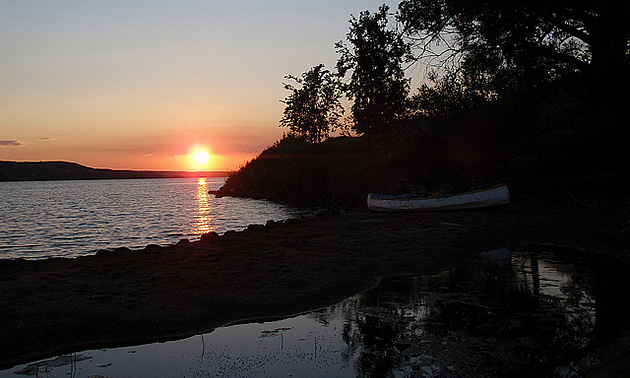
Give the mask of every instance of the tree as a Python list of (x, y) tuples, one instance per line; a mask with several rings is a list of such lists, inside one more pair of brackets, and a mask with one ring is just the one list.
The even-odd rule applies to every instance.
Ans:
[(284, 88), (292, 92), (286, 99), (280, 101), (286, 104), (280, 124), (284, 127), (288, 127), (292, 133), (305, 137), (308, 142), (313, 143), (321, 142), (338, 123), (339, 119), (344, 112), (340, 100), (342, 93), (338, 78), (320, 64), (298, 77), (290, 75), (284, 77), (298, 83), (301, 87), (297, 88), (290, 84), (284, 84)]
[(438, 76), (435, 74), (429, 74), (426, 82), (419, 87), (417, 93), (411, 97), (411, 108), (408, 114), (412, 117), (435, 121), (442, 120), (442, 125), (432, 132), (438, 133), (447, 127), (443, 120), (446, 119), (452, 122), (452, 118), (462, 115), (481, 102), (466, 87), (463, 80), (457, 73), (452, 71), (442, 76)]
[(358, 19), (353, 16), (350, 20), (350, 30), (347, 35), (347, 39), (351, 46), (345, 45), (342, 41), (336, 44), (337, 50), (341, 55), (337, 63), (337, 69), (341, 77), (345, 77), (348, 72), (353, 71), (345, 89), (349, 99), (354, 101), (352, 107), (352, 114), (354, 118), (354, 131), (360, 134), (366, 134), (369, 139), (372, 135), (388, 132), (395, 121), (404, 111), (409, 88), (409, 82), (406, 78), (402, 65), (407, 57), (410, 50), (404, 42), (400, 33), (387, 27), (389, 18), (389, 7), (383, 4), (374, 15), (368, 11), (361, 12)]
[[(630, 51), (628, 44), (630, 29), (627, 22), (629, 7), (622, 2), (610, 0), (526, 0), (515, 3), (498, 0), (404, 0), (399, 4), (398, 20), (403, 23), (406, 34), (422, 47), (422, 52), (431, 51), (433, 56), (451, 57), (462, 53), (464, 61), (480, 70), (495, 70), (509, 68), (545, 73), (547, 79), (557, 77), (570, 71), (589, 72), (614, 71), (617, 75), (627, 63)], [(447, 56), (432, 47), (436, 42), (446, 42), (448, 34), (455, 35), (456, 45), (449, 45)]]
[(626, 146), (629, 135), (627, 103), (622, 94), (630, 83), (628, 66), (630, 59), (630, 7), (627, 2), (614, 0), (524, 0), (517, 2), (507, 2), (500, 0), (404, 0), (400, 3), (397, 16), (410, 40), (414, 42), (419, 58), (427, 58), (456, 66), (461, 72), (468, 90), (477, 90), (496, 98), (562, 80), (581, 82), (581, 93), (573, 93), (590, 111), (588, 128), (582, 137), (585, 142), (595, 146), (593, 153), (599, 156), (607, 154), (608, 163), (625, 161), (628, 150)]

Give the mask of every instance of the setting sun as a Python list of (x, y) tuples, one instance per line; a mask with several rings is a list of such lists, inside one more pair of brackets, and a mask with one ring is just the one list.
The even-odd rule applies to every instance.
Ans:
[(188, 161), (189, 169), (198, 170), (205, 170), (209, 169), (210, 163), (212, 157), (209, 150), (206, 146), (201, 146), (197, 145), (192, 147), (189, 151), (188, 157)]
[(201, 151), (196, 152), (193, 157), (196, 163), (200, 165), (204, 165), (208, 163), (210, 156), (208, 152), (204, 150), (199, 150)]

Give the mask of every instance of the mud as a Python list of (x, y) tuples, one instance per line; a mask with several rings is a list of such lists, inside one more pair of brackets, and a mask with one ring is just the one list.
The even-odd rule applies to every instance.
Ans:
[[(615, 259), (624, 272), (630, 259), (628, 217), (626, 205), (594, 207), (572, 202), (550, 204), (523, 197), (504, 207), (466, 212), (383, 214), (359, 211), (250, 227), (242, 232), (229, 232), (221, 236), (208, 234), (199, 242), (182, 242), (170, 247), (149, 246), (141, 250), (119, 249), (73, 259), (51, 259), (38, 261), (0, 260), (0, 366), (9, 367), (18, 363), (71, 351), (171, 339), (195, 334), (235, 321), (278, 317), (322, 307), (374, 285), (383, 277), (405, 274), (434, 274), (449, 268), (462, 258), (509, 245), (554, 244), (597, 252), (602, 259)], [(624, 337), (595, 351), (601, 363), (591, 368), (589, 374), (595, 376), (617, 371), (628, 372), (629, 364), (625, 358), (630, 350), (628, 338)]]

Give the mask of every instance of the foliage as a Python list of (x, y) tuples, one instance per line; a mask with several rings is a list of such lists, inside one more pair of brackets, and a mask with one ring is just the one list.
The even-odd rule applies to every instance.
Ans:
[(389, 15), (389, 7), (383, 4), (377, 12), (372, 14), (368, 11), (361, 12), (358, 19), (353, 16), (350, 21), (350, 30), (346, 37), (351, 46), (345, 45), (342, 41), (336, 44), (337, 51), (341, 54), (336, 66), (341, 77), (345, 77), (348, 72), (353, 71), (345, 89), (348, 96), (353, 101), (352, 114), (354, 118), (354, 131), (360, 134), (365, 134), (369, 137), (375, 134), (388, 132), (395, 121), (405, 110), (406, 100), (409, 90), (409, 82), (406, 78), (402, 65), (409, 56), (409, 49), (398, 32), (388, 27)]
[[(474, 178), (492, 182), (527, 183), (567, 193), (566, 186), (603, 173), (628, 177), (627, 161), (630, 132), (625, 92), (630, 81), (630, 23), (626, 22), (630, 6), (610, 0), (526, 0), (516, 3), (493, 0), (403, 0), (394, 16), (384, 4), (376, 13), (365, 11), (351, 19), (346, 41), (337, 43), (337, 77), (319, 65), (299, 77), (287, 76), (302, 87), (284, 86), (292, 93), (283, 102), (287, 105), (281, 124), (292, 132), (232, 176), (221, 190), (226, 194), (251, 196), (296, 203), (339, 204), (349, 207), (364, 203), (366, 192), (393, 192), (410, 189), (439, 189)], [(342, 91), (353, 104), (348, 119), (359, 138), (327, 138), (330, 129), (343, 123), (339, 99)], [(403, 65), (414, 60), (428, 64), (427, 75), (412, 97)], [(368, 139), (368, 152), (360, 146)]]
[(463, 117), (474, 108), (484, 103), (488, 99), (477, 91), (473, 90), (471, 86), (467, 85), (460, 72), (451, 71), (441, 77), (435, 74), (429, 75), (428, 82), (423, 83), (419, 88), (416, 94), (411, 97), (411, 103), (408, 116), (414, 118), (419, 119), (431, 129), (426, 131), (435, 134), (442, 133), (450, 124)]
[[(630, 133), (626, 103), (621, 95), (630, 83), (628, 65), (630, 54), (630, 25), (627, 21), (630, 8), (622, 2), (607, 0), (526, 0), (516, 3), (493, 0), (405, 0), (400, 3), (397, 19), (404, 26), (405, 36), (413, 44), (416, 58), (442, 70), (442, 76), (433, 79), (433, 86), (423, 85), (414, 99), (416, 108), (414, 113), (427, 122), (441, 126), (460, 117), (464, 108), (477, 113), (480, 106), (487, 109), (505, 107), (507, 101), (517, 101), (513, 106), (524, 105), (518, 99), (535, 94), (555, 103), (546, 93), (551, 86), (571, 87), (568, 104), (580, 104), (554, 109), (538, 101), (531, 101), (541, 107), (528, 110), (556, 117), (550, 120), (539, 118), (536, 122), (555, 125), (559, 128), (548, 135), (571, 135), (571, 139), (580, 143), (583, 152), (601, 165), (623, 169), (623, 161), (627, 160), (628, 150), (625, 145)], [(570, 112), (578, 108), (583, 119), (575, 122), (581, 126), (566, 134), (569, 125), (564, 125), (559, 121), (574, 118), (562, 111)], [(504, 118), (503, 123), (522, 124), (513, 114), (512, 119)], [(536, 123), (523, 125), (531, 130), (541, 130)], [(534, 144), (534, 149), (545, 148), (546, 143)], [(529, 138), (537, 139), (541, 137), (530, 131)], [(500, 123), (494, 127), (506, 127)], [(450, 119), (444, 115), (450, 112)]]
[[(460, 55), (464, 68), (488, 78), (506, 71), (523, 79), (537, 81), (554, 79), (575, 71), (586, 72), (590, 66), (594, 72), (605, 67), (618, 71), (623, 61), (627, 62), (629, 49), (627, 44), (630, 30), (627, 23), (628, 7), (619, 2), (606, 0), (526, 0), (515, 3), (498, 0), (405, 0), (399, 4), (398, 19), (404, 24), (406, 33), (417, 45), (422, 47), (422, 53), (431, 52), (433, 57), (440, 55), (445, 59)], [(454, 34), (456, 43), (441, 53), (436, 52), (435, 44), (445, 40)]]
[(292, 93), (282, 102), (286, 104), (282, 118), (280, 122), (281, 126), (288, 127), (292, 133), (303, 137), (311, 143), (317, 143), (328, 137), (330, 131), (339, 124), (339, 119), (343, 113), (343, 108), (340, 101), (342, 95), (339, 79), (321, 64), (297, 77), (291, 75), (284, 77), (299, 83), (301, 87), (297, 88), (290, 84), (283, 85)]
[(318, 144), (309, 143), (303, 138), (292, 135), (285, 135), (282, 139), (264, 151), (256, 158), (231, 175), (224, 186), (220, 190), (218, 195), (226, 195), (262, 198), (294, 205), (301, 205), (354, 207), (364, 202), (368, 187), (378, 179), (378, 162), (364, 155), (363, 143), (360, 138), (343, 137), (331, 138)]

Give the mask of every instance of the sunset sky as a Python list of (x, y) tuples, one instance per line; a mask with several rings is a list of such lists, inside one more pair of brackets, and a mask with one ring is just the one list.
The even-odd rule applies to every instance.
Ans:
[[(71, 161), (93, 167), (121, 169), (181, 170), (207, 169), (214, 170), (235, 169), (281, 138), (286, 129), (278, 127), (284, 106), (278, 101), (288, 96), (282, 85), (286, 74), (298, 75), (321, 63), (331, 70), (337, 59), (334, 43), (345, 38), (349, 25), (347, 19), (363, 10), (376, 11), (384, 0), (256, 1), (144, 1), (94, 0), (60, 1), (0, 0), (0, 160), (23, 161)], [(386, 2), (394, 10), (399, 2)], [(200, 154), (200, 150), (210, 154), (209, 160)]]

